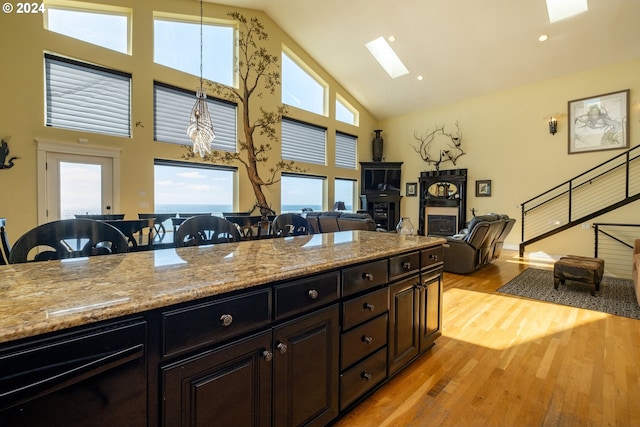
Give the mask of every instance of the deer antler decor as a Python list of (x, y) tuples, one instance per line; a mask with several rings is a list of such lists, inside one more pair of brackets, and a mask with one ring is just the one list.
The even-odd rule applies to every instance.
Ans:
[[(461, 130), (457, 121), (455, 122), (456, 130), (455, 134), (445, 132), (444, 125), (438, 126), (436, 125), (434, 130), (419, 136), (414, 130), (414, 137), (419, 145), (411, 145), (414, 149), (421, 157), (424, 161), (431, 165), (434, 165), (436, 170), (440, 170), (440, 164), (449, 161), (456, 165), (457, 159), (465, 153), (461, 146), (462, 138)], [(430, 152), (431, 146), (438, 135), (448, 137), (452, 143), (448, 144), (448, 148), (440, 148), (438, 158), (432, 157)]]

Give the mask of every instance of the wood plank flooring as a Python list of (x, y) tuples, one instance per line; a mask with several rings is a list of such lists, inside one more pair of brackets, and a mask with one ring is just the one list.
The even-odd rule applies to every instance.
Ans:
[(520, 259), (516, 251), (503, 251), (500, 260), (469, 276), (444, 273), (443, 334), (437, 341), (435, 346), (338, 422), (339, 427), (368, 426), (640, 426), (640, 321), (616, 316), (495, 293), (497, 289), (530, 265), (542, 268), (551, 268), (551, 263)]

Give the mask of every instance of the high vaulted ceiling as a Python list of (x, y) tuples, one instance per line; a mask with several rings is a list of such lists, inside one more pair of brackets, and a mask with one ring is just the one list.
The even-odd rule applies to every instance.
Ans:
[[(218, 0), (207, 0), (213, 3), (224, 4), (264, 11), (353, 96), (379, 120), (468, 98), (640, 57), (640, 0), (588, 0), (589, 11), (553, 24), (549, 23), (545, 0)], [(365, 43), (381, 36), (397, 38), (391, 45), (411, 73), (392, 80), (365, 49)], [(542, 33), (550, 37), (546, 42), (537, 41)], [(419, 82), (418, 75), (425, 77)]]

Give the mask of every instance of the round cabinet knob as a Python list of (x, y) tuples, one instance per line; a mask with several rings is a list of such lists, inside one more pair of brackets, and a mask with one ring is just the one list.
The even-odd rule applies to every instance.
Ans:
[(360, 377), (368, 381), (372, 378), (372, 374), (367, 372), (362, 372)]
[(232, 315), (229, 314), (225, 314), (221, 316), (220, 321), (222, 325), (226, 327), (232, 324), (233, 320), (233, 319)]
[(282, 343), (278, 343), (276, 347), (279, 352), (283, 354), (287, 352), (287, 348), (288, 348), (286, 344)]
[(438, 258), (439, 257), (435, 254), (431, 254), (430, 253), (429, 258), (433, 260), (437, 260)]
[(318, 295), (318, 294), (317, 290), (312, 289), (308, 291), (308, 294), (311, 299), (317, 299)]
[(373, 282), (374, 278), (373, 274), (369, 273), (363, 273), (362, 276), (362, 278)]
[(373, 342), (373, 338), (365, 335), (364, 334), (361, 338), (361, 339), (364, 343), (371, 344)]
[(375, 305), (370, 303), (365, 303), (363, 306), (364, 309), (367, 310), (372, 311), (372, 313), (375, 309)]
[(402, 268), (406, 271), (412, 270), (411, 269), (411, 263), (408, 261), (406, 261), (402, 263)]
[(262, 353), (262, 357), (265, 361), (269, 362), (272, 361), (273, 357), (273, 353), (271, 351), (265, 350)]

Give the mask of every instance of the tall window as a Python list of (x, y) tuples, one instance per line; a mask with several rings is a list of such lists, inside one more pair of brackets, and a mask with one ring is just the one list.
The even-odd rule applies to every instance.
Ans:
[(282, 159), (298, 161), (317, 164), (326, 165), (326, 129), (321, 127), (298, 121), (286, 118), (282, 119), (282, 134), (281, 138), (282, 148)]
[(302, 209), (311, 209), (315, 211), (321, 211), (323, 207), (324, 186), (326, 179), (323, 177), (288, 174), (283, 173), (281, 184), (281, 213), (291, 212), (296, 213), (301, 213)]
[(354, 209), (354, 202), (356, 182), (358, 182), (354, 180), (344, 179), (335, 178), (335, 202), (342, 201), (344, 202), (347, 211), (356, 211), (357, 208)]
[(130, 128), (130, 103), (131, 75), (101, 67), (48, 54), (45, 54), (45, 80), (46, 126), (130, 137), (131, 133)]
[(357, 167), (356, 163), (357, 153), (357, 137), (336, 131), (336, 147), (335, 160), (336, 166), (355, 170)]
[(212, 165), (160, 160), (156, 160), (154, 165), (155, 201), (154, 212), (161, 213), (212, 213), (218, 216), (222, 216), (222, 212), (228, 212), (233, 211), (235, 168), (216, 166)]
[(130, 10), (119, 9), (111, 11), (95, 10), (60, 7), (53, 5), (48, 5), (45, 9), (45, 23), (48, 30), (126, 54), (129, 53), (130, 39), (129, 26)]
[[(197, 76), (200, 76), (200, 22), (191, 22), (156, 16), (154, 20), (154, 62), (175, 69)], [(203, 26), (203, 73), (204, 78), (229, 86), (234, 86), (234, 55), (235, 43), (234, 36), (235, 32), (233, 25), (213, 24), (205, 22)]]
[(302, 62), (293, 58), (292, 54), (288, 54), (283, 51), (282, 56), (282, 103), (289, 105), (321, 115), (326, 115), (326, 111), (325, 104), (327, 85), (318, 78), (320, 77), (315, 77), (302, 66)]
[[(191, 141), (186, 132), (186, 127), (189, 122), (191, 112), (196, 98), (194, 92), (155, 82), (154, 87), (154, 140), (159, 141), (191, 146)], [(237, 108), (236, 104), (212, 98), (206, 98), (216, 136), (212, 142), (212, 149), (236, 152), (237, 131), (236, 133)]]
[(353, 125), (358, 126), (359, 122), (359, 116), (357, 110), (348, 103), (348, 102), (338, 95), (336, 97), (336, 120)]

